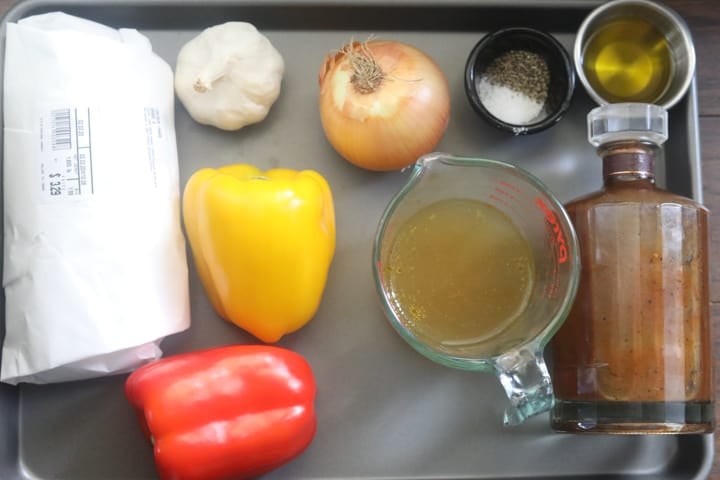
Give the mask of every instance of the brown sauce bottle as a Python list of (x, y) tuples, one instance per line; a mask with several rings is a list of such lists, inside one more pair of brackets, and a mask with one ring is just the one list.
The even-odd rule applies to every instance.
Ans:
[(576, 230), (580, 246), (582, 267), (578, 293), (569, 317), (551, 342), (551, 371), (555, 392), (555, 405), (550, 419), (555, 431), (613, 433), (710, 433), (714, 427), (708, 257), (708, 210), (698, 203), (655, 186), (655, 158), (667, 136), (667, 114), (660, 106), (637, 104), (609, 104), (597, 108), (588, 115), (589, 137), (603, 161), (604, 186), (601, 190), (571, 202), (565, 206)]

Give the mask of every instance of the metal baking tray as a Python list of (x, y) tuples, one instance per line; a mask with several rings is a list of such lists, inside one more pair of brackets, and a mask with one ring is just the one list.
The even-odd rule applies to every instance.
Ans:
[[(320, 423), (313, 443), (302, 456), (265, 477), (271, 479), (347, 479), (604, 478), (705, 478), (710, 472), (713, 454), (713, 436), (588, 436), (551, 433), (547, 415), (537, 416), (518, 428), (506, 429), (501, 425), (505, 398), (499, 382), (490, 375), (453, 370), (434, 364), (414, 352), (389, 326), (376, 299), (371, 273), (371, 242), (382, 210), (407, 178), (408, 172), (372, 173), (358, 169), (338, 157), (326, 141), (319, 121), (317, 72), (326, 54), (349, 40), (374, 36), (413, 43), (435, 58), (447, 76), (453, 93), (451, 122), (438, 150), (507, 161), (524, 167), (539, 176), (564, 202), (601, 186), (601, 164), (586, 140), (585, 116), (594, 105), (578, 84), (571, 109), (560, 123), (543, 133), (518, 138), (494, 129), (474, 114), (463, 92), (463, 66), (472, 47), (488, 30), (513, 25), (537, 26), (554, 34), (570, 49), (578, 25), (599, 1), (485, 1), (371, 0), (344, 2), (325, 0), (188, 1), (174, 0), (93, 1), (85, 0), (40, 0), (24, 2), (11, 9), (0, 26), (2, 43), (7, 22), (56, 9), (118, 27), (136, 27), (149, 36), (157, 53), (173, 66), (180, 46), (205, 27), (230, 20), (250, 21), (268, 35), (287, 61), (282, 94), (265, 122), (231, 133), (197, 125), (176, 102), (176, 122), (182, 186), (197, 168), (237, 162), (315, 169), (327, 177), (335, 195), (337, 222), (337, 248), (321, 309), (308, 325), (279, 343), (304, 355), (313, 366), (319, 390), (316, 404)], [(144, 440), (123, 394), (124, 375), (56, 385), (10, 387), (0, 384), (0, 479), (119, 480), (156, 478), (150, 445)], [(686, 98), (671, 111), (671, 128), (664, 161), (659, 164), (659, 185), (702, 201), (696, 92), (694, 84)], [(195, 274), (191, 271), (192, 328), (163, 342), (166, 355), (208, 346), (255, 341), (239, 329), (219, 319), (213, 312)]]

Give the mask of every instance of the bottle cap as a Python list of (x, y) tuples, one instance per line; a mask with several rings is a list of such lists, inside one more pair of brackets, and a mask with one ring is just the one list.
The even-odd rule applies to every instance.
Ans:
[(643, 103), (614, 103), (600, 106), (592, 110), (588, 115), (588, 138), (590, 143), (596, 147), (606, 143), (631, 140), (652, 142), (657, 145), (663, 144), (668, 139), (668, 118), (667, 111), (661, 106)]

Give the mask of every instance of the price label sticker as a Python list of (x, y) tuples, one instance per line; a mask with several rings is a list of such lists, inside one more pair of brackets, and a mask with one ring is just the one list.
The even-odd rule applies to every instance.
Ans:
[(42, 199), (46, 202), (86, 199), (94, 194), (91, 110), (86, 107), (68, 107), (50, 110), (40, 117), (40, 191)]

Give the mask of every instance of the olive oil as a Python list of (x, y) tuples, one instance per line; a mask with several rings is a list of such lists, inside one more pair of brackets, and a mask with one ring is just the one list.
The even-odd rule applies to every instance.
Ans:
[(407, 321), (406, 326), (416, 335), (431, 343), (449, 346), (471, 345), (494, 336), (512, 325), (525, 310), (534, 282), (534, 259), (527, 239), (507, 215), (488, 203), (469, 199), (449, 199), (434, 203), (419, 211), (399, 226), (386, 266), (390, 290)]
[(653, 103), (663, 95), (669, 86), (673, 73), (672, 55), (668, 42), (657, 28), (640, 17), (614, 20), (601, 28), (590, 38), (583, 52), (582, 68), (589, 82), (598, 94), (610, 103), (621, 102), (638, 102)]

